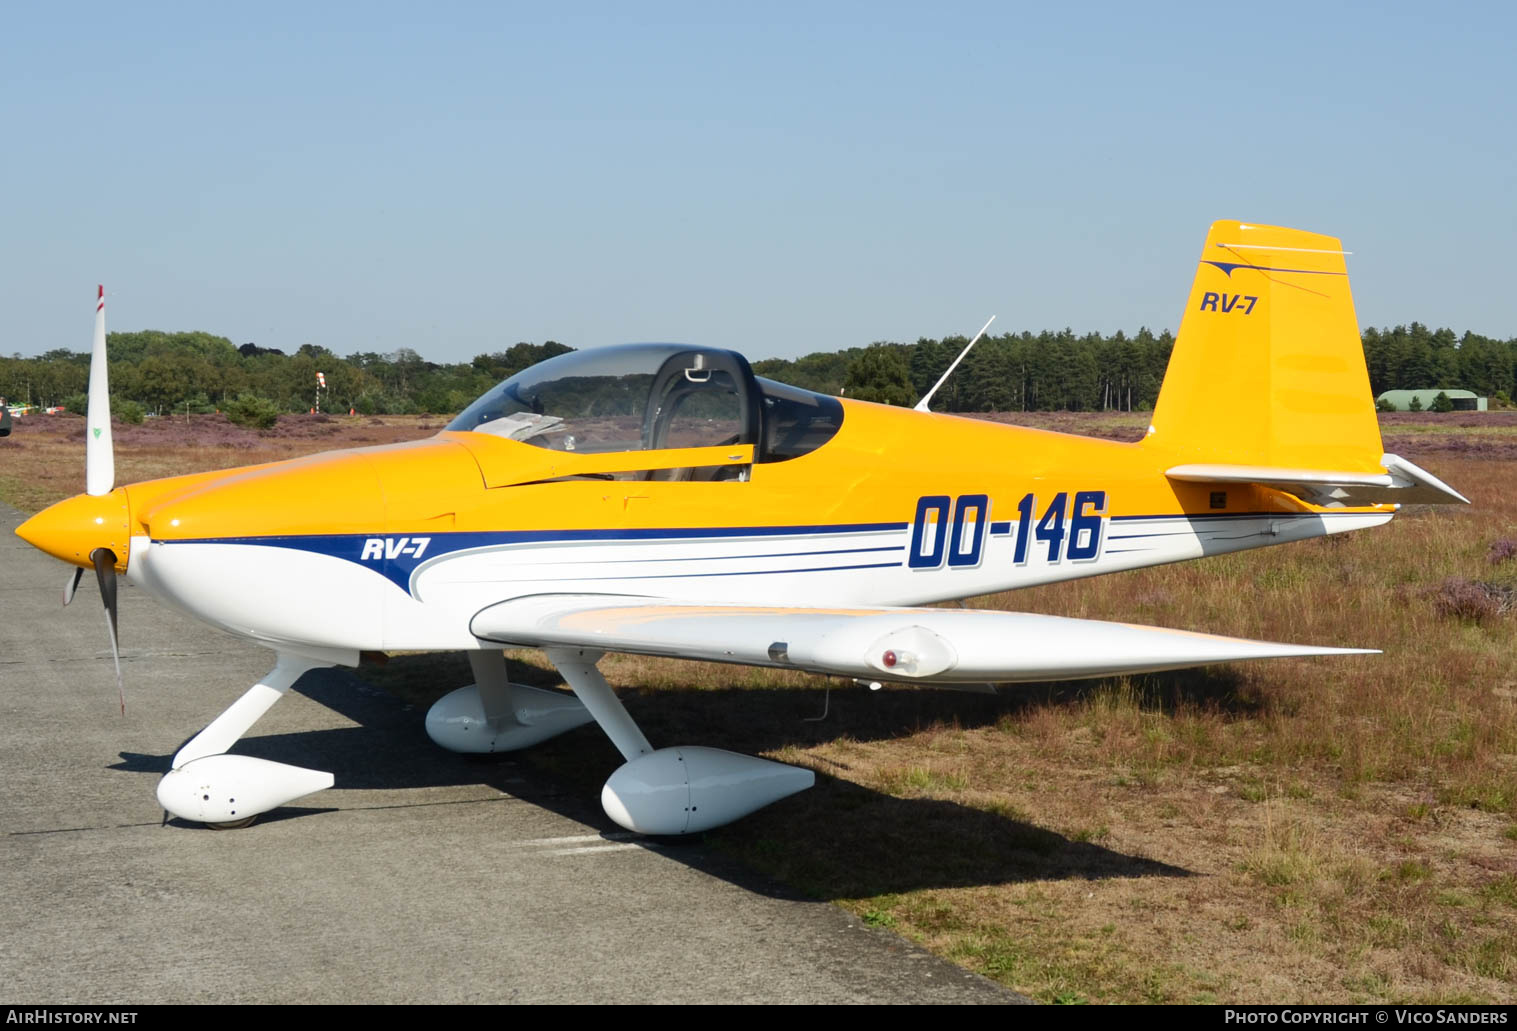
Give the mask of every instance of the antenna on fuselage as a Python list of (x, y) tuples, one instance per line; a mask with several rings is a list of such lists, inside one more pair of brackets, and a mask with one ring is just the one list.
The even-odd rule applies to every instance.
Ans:
[(963, 350), (959, 354), (939, 379), (914, 407), (916, 411), (925, 412), (929, 411), (928, 405), (930, 400), (952, 373), (965, 356), (984, 334), (996, 317), (993, 314), (981, 329)]

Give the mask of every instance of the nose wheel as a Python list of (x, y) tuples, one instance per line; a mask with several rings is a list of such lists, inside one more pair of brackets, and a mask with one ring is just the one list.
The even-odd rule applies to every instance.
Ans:
[(179, 751), (172, 761), (172, 770), (158, 783), (157, 794), (160, 804), (172, 815), (219, 830), (247, 827), (260, 814), (333, 784), (333, 774), (227, 752), (306, 671), (335, 663), (281, 652), (273, 669)]

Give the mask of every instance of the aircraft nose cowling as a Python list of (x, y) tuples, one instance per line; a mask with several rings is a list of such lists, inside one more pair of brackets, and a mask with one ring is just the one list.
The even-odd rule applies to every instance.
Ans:
[(452, 516), (465, 493), (482, 489), (479, 467), (458, 443), (439, 437), (396, 445), (325, 453), (235, 472), (145, 507), (140, 518), (154, 541), (195, 540), (371, 534), (451, 527)]
[(274, 646), (370, 650), (383, 648), (386, 601), (407, 590), (403, 577), (396, 576), (385, 548), (404, 537), (450, 531), (455, 509), (482, 488), (478, 467), (458, 444), (435, 438), (410, 444), (323, 454), (236, 472), (143, 506), (139, 520), (151, 541), (134, 559), (133, 579), (151, 592), (200, 619)]
[(118, 488), (105, 495), (79, 495), (51, 506), (21, 524), (16, 530), (17, 535), (39, 549), (64, 561), (85, 568), (92, 568), (91, 553), (104, 547), (115, 554), (117, 572), (126, 572), (130, 539), (129, 526), (130, 509), (126, 489)]
[(384, 518), (383, 495), (374, 465), (362, 453), (333, 453), (253, 469), (211, 482), (151, 505), (140, 516), (153, 541), (221, 540), (318, 534), (382, 527)]

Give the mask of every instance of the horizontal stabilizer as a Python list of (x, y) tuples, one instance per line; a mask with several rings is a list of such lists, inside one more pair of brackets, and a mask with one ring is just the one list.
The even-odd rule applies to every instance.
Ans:
[(822, 609), (683, 603), (636, 597), (577, 595), (539, 595), (505, 601), (480, 611), (471, 623), (472, 634), (485, 641), (529, 647), (571, 647), (794, 669), (864, 679), (928, 683), (1019, 682), (1074, 679), (1179, 668), (1238, 660), (1329, 654), (1357, 654), (1365, 650), (1271, 643), (1160, 628), (1017, 612), (924, 608), (846, 608)]
[(1418, 504), (1469, 503), (1465, 497), (1428, 472), (1397, 455), (1383, 454), (1381, 463), (1387, 471), (1383, 473), (1352, 472), (1226, 464), (1184, 464), (1167, 469), (1166, 474), (1172, 480), (1202, 483), (1239, 483), (1254, 484), (1284, 491), (1320, 507), (1359, 507), (1382, 504)]

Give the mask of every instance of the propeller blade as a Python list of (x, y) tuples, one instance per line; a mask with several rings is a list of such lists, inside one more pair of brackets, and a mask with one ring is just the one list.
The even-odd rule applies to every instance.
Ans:
[(105, 307), (103, 285), (98, 288), (97, 308), (91, 358), (87, 414), (86, 459), (86, 494), (93, 496), (107, 495), (113, 489), (115, 473), (111, 428), (105, 326)]
[(124, 684), (120, 665), (117, 608), (117, 583), (115, 569), (117, 558), (110, 549), (99, 548), (90, 553), (105, 609), (117, 679), (121, 713), (125, 715)]
[(66, 606), (71, 603), (84, 572), (83, 567), (76, 567), (69, 575), (69, 577), (65, 584), (63, 594), (63, 605)]

